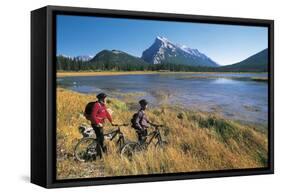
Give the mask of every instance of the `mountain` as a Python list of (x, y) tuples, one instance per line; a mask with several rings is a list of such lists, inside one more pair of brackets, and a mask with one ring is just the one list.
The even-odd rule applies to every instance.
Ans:
[(99, 65), (146, 65), (147, 63), (140, 58), (133, 56), (122, 51), (116, 50), (103, 50), (97, 54), (96, 55), (93, 59), (90, 60), (91, 63)]
[(183, 45), (175, 44), (168, 40), (167, 38), (163, 37), (157, 36), (154, 42), (149, 48), (144, 51), (143, 50), (142, 56), (141, 58), (145, 61), (152, 64), (165, 64), (169, 63), (174, 64), (178, 64), (194, 66), (204, 66), (215, 67), (219, 66), (219, 65), (207, 56), (196, 49), (188, 48), (187, 46)]
[(70, 56), (64, 54), (60, 54), (56, 56), (59, 57), (67, 59), (74, 59), (72, 58), (74, 57)]
[(85, 62), (85, 61), (89, 61), (94, 57), (89, 55), (88, 55), (85, 55), (81, 56), (77, 56), (72, 59), (79, 60)]
[(256, 71), (260, 72), (261, 71), (263, 72), (268, 71), (268, 49), (265, 49), (251, 56), (240, 62), (234, 64), (221, 67), (219, 69), (223, 70), (234, 71)]
[(67, 56), (69, 55), (59, 54), (61, 55), (57, 55), (57, 57), (60, 57), (72, 60), (80, 61), (87, 62), (85, 61), (89, 61), (94, 57), (90, 55), (73, 56)]

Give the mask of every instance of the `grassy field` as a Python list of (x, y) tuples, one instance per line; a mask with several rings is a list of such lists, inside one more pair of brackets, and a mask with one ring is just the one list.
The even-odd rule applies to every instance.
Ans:
[[(85, 162), (86, 163), (75, 161), (73, 154), (75, 145), (82, 136), (78, 130), (78, 126), (83, 123), (90, 124), (83, 116), (84, 107), (87, 103), (95, 100), (95, 94), (88, 95), (78, 93), (64, 89), (58, 87), (57, 92), (57, 179), (84, 178), (106, 176), (115, 176), (145, 174), (217, 170), (228, 169), (236, 169), (265, 167), (267, 163), (268, 144), (267, 139), (267, 129), (260, 128), (225, 119), (215, 113), (193, 112), (187, 109), (180, 107), (170, 107), (164, 103), (161, 107), (149, 109), (147, 112), (149, 119), (155, 123), (165, 124), (162, 133), (164, 137), (169, 143), (165, 149), (157, 149), (152, 146), (146, 151), (139, 154), (130, 161), (120, 157), (116, 150), (114, 142), (106, 142), (109, 150), (107, 155), (101, 161)], [(113, 112), (112, 116), (115, 123), (130, 123), (130, 119), (133, 114), (138, 108), (136, 98), (141, 94), (135, 93), (125, 95), (122, 101), (115, 99), (108, 99), (108, 106)], [(129, 140), (137, 140), (134, 131), (129, 127), (123, 127), (122, 131)], [(109, 132), (112, 127), (105, 125), (105, 132)], [(165, 94), (161, 94), (158, 98), (165, 99)]]

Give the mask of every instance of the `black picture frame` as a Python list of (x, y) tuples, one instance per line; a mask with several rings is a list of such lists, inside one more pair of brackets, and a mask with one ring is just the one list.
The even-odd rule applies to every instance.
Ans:
[[(159, 181), (162, 181), (202, 178), (223, 177), (249, 175), (270, 174), (274, 174), (274, 67), (274, 20), (269, 20), (206, 16), (165, 13), (144, 12), (134, 11), (85, 8), (53, 6), (47, 6), (31, 12), (31, 182), (38, 185), (48, 188), (66, 187), (96, 185)], [(56, 22), (55, 18), (56, 14), (84, 15), (109, 17), (118, 18), (128, 18), (154, 20), (175, 21), (183, 21), (201, 23), (232, 24), (235, 25), (260, 26), (268, 27), (269, 71), (269, 89), (268, 94), (269, 106), (268, 151), (268, 168), (226, 170), (199, 172), (176, 173), (128, 176), (62, 180), (56, 180), (56, 70), (54, 66), (56, 58)]]

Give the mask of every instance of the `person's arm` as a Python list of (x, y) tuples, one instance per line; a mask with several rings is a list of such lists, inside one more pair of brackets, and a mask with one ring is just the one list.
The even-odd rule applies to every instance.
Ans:
[(148, 124), (153, 125), (152, 121), (151, 123), (146, 117), (146, 120)]
[(106, 107), (105, 106), (106, 116), (107, 118), (112, 125), (113, 125), (112, 122), (112, 118), (109, 112), (108, 112)]
[(98, 108), (99, 108), (98, 102), (96, 102), (93, 107), (92, 113), (91, 116), (92, 122), (93, 120), (95, 124), (99, 124), (97, 117)]
[(142, 115), (142, 121), (144, 122), (141, 123), (143, 128), (149, 128), (150, 126), (150, 122), (147, 118), (146, 114), (144, 112)]

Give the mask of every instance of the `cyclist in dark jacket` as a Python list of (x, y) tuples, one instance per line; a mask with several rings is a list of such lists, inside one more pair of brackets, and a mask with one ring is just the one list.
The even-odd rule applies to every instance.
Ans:
[(136, 118), (133, 118), (133, 126), (132, 126), (135, 130), (137, 134), (138, 138), (138, 140), (140, 143), (144, 143), (146, 140), (147, 132), (147, 128), (150, 127), (151, 122), (147, 119), (145, 112), (145, 111), (147, 108), (148, 102), (144, 99), (143, 99), (139, 101), (139, 103), (141, 107), (139, 111), (133, 116)]

